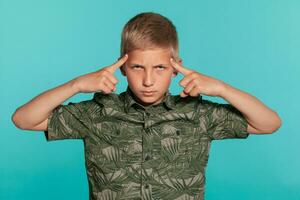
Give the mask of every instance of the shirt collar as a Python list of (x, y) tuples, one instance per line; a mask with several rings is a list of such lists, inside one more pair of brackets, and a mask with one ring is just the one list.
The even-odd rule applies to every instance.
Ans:
[[(131, 89), (130, 89), (128, 85), (127, 88), (125, 92), (125, 97), (124, 101), (125, 111), (128, 112), (131, 106), (135, 104), (137, 104), (143, 107), (142, 105), (137, 102), (134, 98), (134, 94)], [(170, 90), (166, 91), (165, 96), (162, 102), (165, 105), (170, 109), (174, 109), (175, 108), (175, 104), (174, 100), (171, 95), (169, 91)]]

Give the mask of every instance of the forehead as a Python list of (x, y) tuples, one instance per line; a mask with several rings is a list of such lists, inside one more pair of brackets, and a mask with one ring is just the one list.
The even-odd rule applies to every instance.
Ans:
[(142, 64), (150, 63), (163, 62), (168, 63), (170, 58), (171, 58), (171, 51), (170, 49), (154, 48), (156, 49), (139, 50), (135, 50), (128, 53), (128, 58), (127, 62), (131, 63)]

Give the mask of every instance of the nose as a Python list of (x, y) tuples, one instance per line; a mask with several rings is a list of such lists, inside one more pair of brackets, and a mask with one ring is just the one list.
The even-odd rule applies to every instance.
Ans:
[(151, 70), (145, 70), (145, 72), (143, 78), (143, 85), (148, 87), (153, 85), (155, 80), (154, 81), (154, 77), (153, 74)]

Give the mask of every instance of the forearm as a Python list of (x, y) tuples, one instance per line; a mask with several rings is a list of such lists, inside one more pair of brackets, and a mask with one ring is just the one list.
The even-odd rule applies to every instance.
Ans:
[(281, 124), (281, 120), (276, 112), (272, 110), (265, 105), (263, 103), (253, 96), (240, 90), (229, 85), (223, 82), (223, 88), (220, 97), (224, 98), (227, 101), (241, 112), (252, 127), (261, 132), (269, 133), (273, 132), (279, 128)]
[(61, 104), (69, 98), (79, 92), (75, 84), (75, 79), (72, 80), (54, 88), (44, 92), (34, 98), (22, 106), (17, 109), (13, 115), (12, 119), (16, 126), (20, 128), (27, 129), (35, 126), (47, 119), (52, 110), (56, 107)]

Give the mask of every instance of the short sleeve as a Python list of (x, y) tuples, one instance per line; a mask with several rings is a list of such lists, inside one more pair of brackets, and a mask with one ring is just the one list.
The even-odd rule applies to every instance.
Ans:
[(68, 105), (60, 105), (55, 108), (48, 117), (48, 128), (44, 132), (47, 141), (55, 140), (68, 139), (82, 139), (88, 134), (89, 130), (89, 126), (90, 120), (87, 112), (91, 106), (91, 100), (84, 101), (77, 103), (69, 102)]
[(221, 104), (213, 102), (207, 101), (205, 99), (207, 111), (205, 118), (207, 125), (207, 131), (209, 136), (213, 140), (217, 140), (235, 138), (245, 139), (250, 135), (247, 131), (248, 122), (240, 111), (230, 104)]

